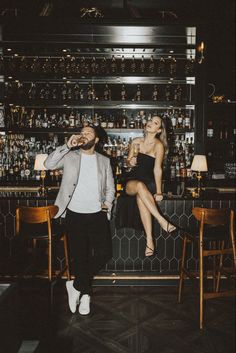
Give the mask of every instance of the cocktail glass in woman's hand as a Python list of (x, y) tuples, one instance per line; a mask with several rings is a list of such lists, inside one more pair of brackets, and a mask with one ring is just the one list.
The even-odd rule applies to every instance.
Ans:
[(136, 143), (134, 144), (133, 145), (133, 157), (135, 157), (136, 158), (136, 162), (135, 166), (137, 166), (137, 161), (137, 157), (140, 151), (140, 144)]

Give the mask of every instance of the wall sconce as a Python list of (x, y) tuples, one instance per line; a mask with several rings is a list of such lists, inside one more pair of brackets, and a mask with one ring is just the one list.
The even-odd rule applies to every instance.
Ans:
[(204, 53), (205, 45), (203, 41), (202, 41), (200, 45), (198, 47), (198, 51), (200, 54), (200, 58), (199, 56), (198, 63), (201, 64), (202, 64), (204, 59)]
[(48, 156), (47, 154), (37, 154), (35, 159), (34, 170), (42, 172), (40, 174), (41, 182), (43, 183), (41, 184), (39, 189), (38, 192), (43, 196), (46, 194), (47, 190), (44, 184), (45, 179), (46, 175), (46, 169), (44, 165), (44, 162)]
[(192, 160), (191, 170), (193, 171), (197, 171), (197, 182), (198, 180), (197, 187), (197, 192), (195, 192), (193, 196), (198, 197), (201, 195), (201, 178), (202, 180), (201, 172), (207, 172), (208, 170), (206, 156), (204, 155), (194, 155), (193, 162)]

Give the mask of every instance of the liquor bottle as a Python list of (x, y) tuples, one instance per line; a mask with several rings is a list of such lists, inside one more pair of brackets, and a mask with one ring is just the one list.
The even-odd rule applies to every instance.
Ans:
[(45, 98), (47, 101), (50, 97), (50, 95), (51, 89), (49, 84), (48, 82), (45, 86), (44, 95), (45, 93)]
[(141, 122), (141, 128), (144, 128), (146, 126), (147, 120), (145, 111), (141, 110), (139, 113), (140, 118)]
[(104, 56), (101, 62), (100, 67), (101, 74), (105, 75), (106, 74), (108, 73), (108, 67), (107, 62), (105, 57)]
[(131, 71), (131, 73), (135, 73), (136, 71), (136, 61), (134, 55), (132, 57), (130, 69)]
[(74, 86), (73, 91), (73, 95), (75, 100), (79, 100), (80, 98), (80, 88), (79, 84), (76, 83)]
[(145, 73), (146, 69), (145, 60), (143, 54), (142, 56), (140, 66), (140, 73)]
[(113, 118), (115, 117), (110, 114), (109, 119), (108, 117), (107, 128), (112, 129), (114, 128), (114, 121), (115, 119)]
[(70, 113), (68, 120), (69, 120), (69, 126), (70, 128), (74, 128), (75, 126), (75, 116), (73, 111), (73, 109)]
[(106, 127), (107, 129), (108, 122), (106, 117), (104, 116), (102, 116), (101, 123), (101, 127), (105, 129)]
[(120, 66), (120, 71), (121, 73), (125, 73), (126, 71), (126, 62), (123, 54), (122, 56)]
[(86, 60), (85, 58), (84, 63), (84, 74), (86, 75), (90, 75), (90, 64), (87, 58)]
[(180, 85), (177, 85), (177, 86), (174, 91), (174, 101), (179, 102), (181, 102), (182, 98), (182, 89)]
[(17, 92), (18, 98), (19, 100), (23, 99), (25, 95), (25, 91), (24, 88), (23, 83), (18, 82), (17, 85)]
[(64, 58), (60, 58), (59, 61), (58, 67), (59, 73), (64, 74), (65, 74), (66, 71), (65, 60)]
[(85, 89), (81, 88), (80, 93), (80, 100), (83, 101), (85, 97), (84, 90)]
[(185, 115), (185, 124), (184, 125), (185, 129), (191, 129), (191, 121), (190, 116), (187, 112)]
[(67, 98), (68, 100), (72, 100), (73, 96), (72, 90), (72, 86), (70, 84), (67, 89)]
[(177, 114), (174, 110), (171, 115), (171, 121), (173, 130), (176, 129), (177, 125)]
[(129, 128), (132, 128), (130, 129), (135, 128), (135, 122), (133, 114), (131, 114), (131, 117), (129, 123)]
[(87, 74), (86, 73), (86, 68), (85, 57), (82, 57), (79, 64), (80, 69), (80, 73), (83, 75)]
[(157, 71), (159, 75), (163, 75), (165, 73), (166, 69), (166, 63), (164, 58), (162, 57), (161, 57), (158, 63), (158, 67)]
[(64, 102), (67, 98), (67, 88), (66, 84), (63, 84), (61, 87), (61, 97)]
[(31, 71), (34, 73), (40, 73), (41, 71), (42, 65), (40, 59), (37, 57), (35, 57), (32, 62), (31, 67)]
[(98, 69), (97, 71), (97, 65), (95, 57), (93, 57), (91, 63), (90, 67), (91, 66), (90, 70), (91, 68), (91, 72), (93, 75), (97, 74)]
[(49, 119), (48, 118), (47, 109), (44, 109), (43, 119), (42, 124), (42, 128), (48, 128), (48, 121)]
[(190, 58), (186, 60), (184, 71), (186, 75), (190, 75), (194, 73), (195, 66), (195, 62), (193, 58), (192, 57), (191, 55)]
[(0, 74), (3, 74), (4, 70), (4, 60), (2, 55), (0, 55)]
[(166, 101), (170, 101), (171, 99), (171, 89), (169, 85), (166, 85), (165, 88), (165, 99)]
[(122, 115), (122, 123), (121, 128), (127, 128), (127, 123), (128, 119), (126, 114), (126, 110), (124, 108)]
[(179, 109), (177, 120), (177, 128), (182, 129), (183, 127), (183, 115), (181, 111)]
[(143, 127), (142, 123), (142, 119), (139, 113), (138, 113), (135, 118), (135, 128), (137, 129), (141, 129)]
[(151, 56), (148, 68), (148, 72), (151, 74), (153, 74), (155, 71), (155, 64), (154, 59), (152, 54)]
[(157, 85), (154, 85), (152, 96), (152, 100), (155, 101), (157, 101), (159, 97), (159, 95)]
[(137, 88), (136, 93), (134, 99), (136, 101), (141, 101), (142, 97), (142, 93), (141, 90), (140, 85), (137, 85)]
[(124, 84), (122, 84), (121, 95), (121, 100), (123, 101), (127, 100), (127, 96), (126, 89)]
[(31, 83), (31, 86), (28, 92), (28, 98), (34, 100), (36, 99), (36, 92), (37, 92), (35, 83)]
[(116, 166), (115, 177), (116, 192), (116, 196), (119, 197), (123, 189), (122, 184), (122, 171), (119, 165)]
[(46, 57), (48, 58), (45, 58), (42, 68), (43, 73), (48, 73), (52, 72), (52, 65), (50, 57)]
[(93, 85), (89, 84), (87, 90), (87, 99), (89, 100), (93, 100), (93, 93), (92, 86)]
[(118, 73), (117, 72), (117, 65), (116, 60), (114, 55), (113, 54), (111, 61), (110, 70), (112, 74)]
[(104, 90), (103, 95), (103, 99), (106, 100), (111, 100), (111, 91), (108, 85), (109, 84), (106, 84)]
[(52, 92), (52, 99), (54, 100), (58, 99), (58, 94), (57, 87), (53, 87)]
[(76, 60), (74, 56), (73, 55), (70, 59), (70, 63), (69, 64), (70, 68), (70, 72), (71, 74), (75, 74), (77, 73), (76, 70)]
[(213, 138), (214, 136), (213, 122), (210, 120), (208, 121), (207, 132), (207, 137), (209, 138)]
[(220, 140), (227, 140), (228, 138), (228, 131), (227, 124), (225, 122), (221, 122), (220, 129), (220, 131), (219, 136)]
[(45, 87), (42, 87), (40, 90), (39, 94), (39, 98), (43, 100), (45, 100)]
[(172, 57), (169, 62), (169, 74), (173, 77), (175, 74), (176, 76), (177, 68), (177, 60), (173, 57)]

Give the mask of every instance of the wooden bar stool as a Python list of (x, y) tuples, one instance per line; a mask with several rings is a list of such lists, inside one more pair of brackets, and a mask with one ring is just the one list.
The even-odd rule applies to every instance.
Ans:
[[(16, 209), (16, 235), (20, 235), (29, 240), (32, 241), (33, 249), (34, 254), (35, 254), (37, 243), (40, 241), (46, 241), (47, 245), (48, 263), (47, 277), (51, 283), (53, 278), (52, 271), (52, 244), (54, 240), (59, 239), (63, 241), (65, 258), (65, 265), (56, 276), (58, 278), (66, 273), (68, 280), (70, 279), (69, 262), (68, 254), (67, 239), (65, 231), (59, 227), (58, 232), (60, 234), (55, 234), (53, 231), (52, 219), (56, 214), (58, 210), (57, 206), (51, 205), (53, 206), (37, 207), (31, 207), (21, 206)], [(31, 225), (38, 225), (33, 230), (29, 228)], [(43, 225), (43, 233), (39, 234), (41, 231)]]
[[(197, 207), (192, 209), (192, 213), (199, 223), (199, 233), (194, 235), (187, 232), (183, 232), (183, 246), (181, 263), (180, 268), (180, 275), (178, 295), (178, 302), (181, 302), (183, 284), (185, 276), (193, 279), (198, 277), (200, 288), (200, 329), (203, 329), (203, 322), (204, 300), (220, 297), (231, 296), (236, 296), (235, 286), (233, 290), (226, 290), (220, 291), (220, 281), (222, 274), (223, 274), (231, 279), (235, 279), (236, 269), (235, 235), (234, 232), (234, 211), (229, 209), (217, 209), (199, 208)], [(185, 266), (186, 262), (186, 252), (188, 244), (193, 244), (195, 243), (198, 247), (199, 271), (195, 272), (191, 271)], [(205, 263), (207, 259), (212, 259), (212, 267), (213, 289), (211, 292), (205, 291), (203, 279), (210, 273), (206, 271)], [(232, 255), (232, 265), (225, 267), (223, 259), (225, 255)]]

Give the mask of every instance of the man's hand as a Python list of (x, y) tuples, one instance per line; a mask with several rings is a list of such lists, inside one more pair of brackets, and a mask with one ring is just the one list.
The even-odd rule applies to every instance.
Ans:
[(67, 146), (70, 150), (70, 148), (82, 145), (85, 141), (84, 137), (80, 134), (75, 135), (73, 134), (69, 139), (67, 143)]
[(101, 209), (102, 207), (102, 211), (107, 213), (108, 211), (108, 206), (106, 204), (102, 204)]

